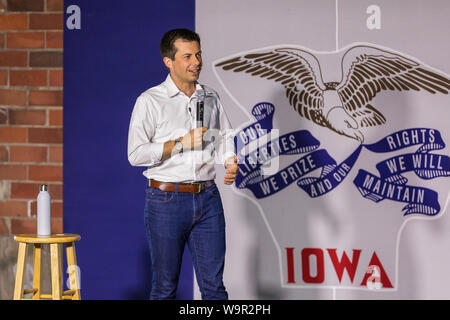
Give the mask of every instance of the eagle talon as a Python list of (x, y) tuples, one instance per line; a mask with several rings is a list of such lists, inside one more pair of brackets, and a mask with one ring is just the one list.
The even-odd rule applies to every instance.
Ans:
[(355, 137), (354, 135), (355, 139), (357, 139), (362, 145), (364, 142), (364, 136), (361, 132), (360, 130), (356, 130), (354, 131)]

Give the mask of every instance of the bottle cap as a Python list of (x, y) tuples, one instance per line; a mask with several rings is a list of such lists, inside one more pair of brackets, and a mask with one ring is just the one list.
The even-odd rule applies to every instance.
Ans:
[(48, 185), (40, 185), (40, 191), (48, 191)]

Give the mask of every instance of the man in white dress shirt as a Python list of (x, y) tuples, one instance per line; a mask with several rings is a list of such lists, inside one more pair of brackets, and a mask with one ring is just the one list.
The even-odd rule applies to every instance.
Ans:
[[(234, 152), (233, 138), (230, 124), (216, 92), (208, 87), (197, 83), (202, 65), (200, 38), (195, 32), (185, 29), (175, 29), (167, 32), (162, 38), (160, 49), (165, 66), (169, 69), (169, 74), (164, 82), (143, 92), (137, 99), (131, 116), (128, 140), (128, 158), (131, 165), (147, 167), (143, 174), (150, 180), (146, 190), (145, 223), (152, 264), (152, 282), (151, 299), (174, 299), (177, 288), (183, 252), (186, 242), (192, 257), (197, 280), (203, 299), (229, 299), (223, 283), (223, 273), (225, 253), (225, 222), (221, 198), (215, 182), (215, 162), (225, 165), (226, 171), (224, 183), (230, 185), (234, 182), (238, 171), (237, 158)], [(203, 105), (203, 119), (196, 118), (197, 109)], [(200, 119), (204, 125), (198, 125)]]

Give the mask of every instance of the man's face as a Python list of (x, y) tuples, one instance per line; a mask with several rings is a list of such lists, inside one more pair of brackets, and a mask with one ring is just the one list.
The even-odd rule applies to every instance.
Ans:
[(196, 41), (185, 41), (181, 39), (178, 39), (173, 43), (177, 50), (173, 61), (169, 58), (164, 58), (166, 65), (170, 70), (172, 76), (175, 82), (190, 83), (194, 83), (198, 80), (200, 73), (202, 65), (201, 51), (199, 43)]

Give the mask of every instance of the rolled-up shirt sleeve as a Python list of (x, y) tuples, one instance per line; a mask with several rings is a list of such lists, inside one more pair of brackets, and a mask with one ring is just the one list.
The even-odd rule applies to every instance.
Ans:
[(128, 141), (128, 146), (127, 150), (128, 156), (128, 160), (132, 166), (145, 166), (149, 167), (158, 165), (161, 161), (164, 145), (164, 143), (157, 143), (152, 141), (155, 132), (156, 124), (156, 116), (155, 111), (150, 100), (140, 95), (137, 99), (133, 109), (129, 126)]
[(235, 156), (234, 135), (234, 131), (232, 128), (228, 118), (219, 100), (218, 105), (219, 112), (220, 132), (220, 138), (218, 142), (215, 147), (216, 149), (216, 153), (219, 158), (220, 163), (225, 165), (225, 161), (229, 158)]

